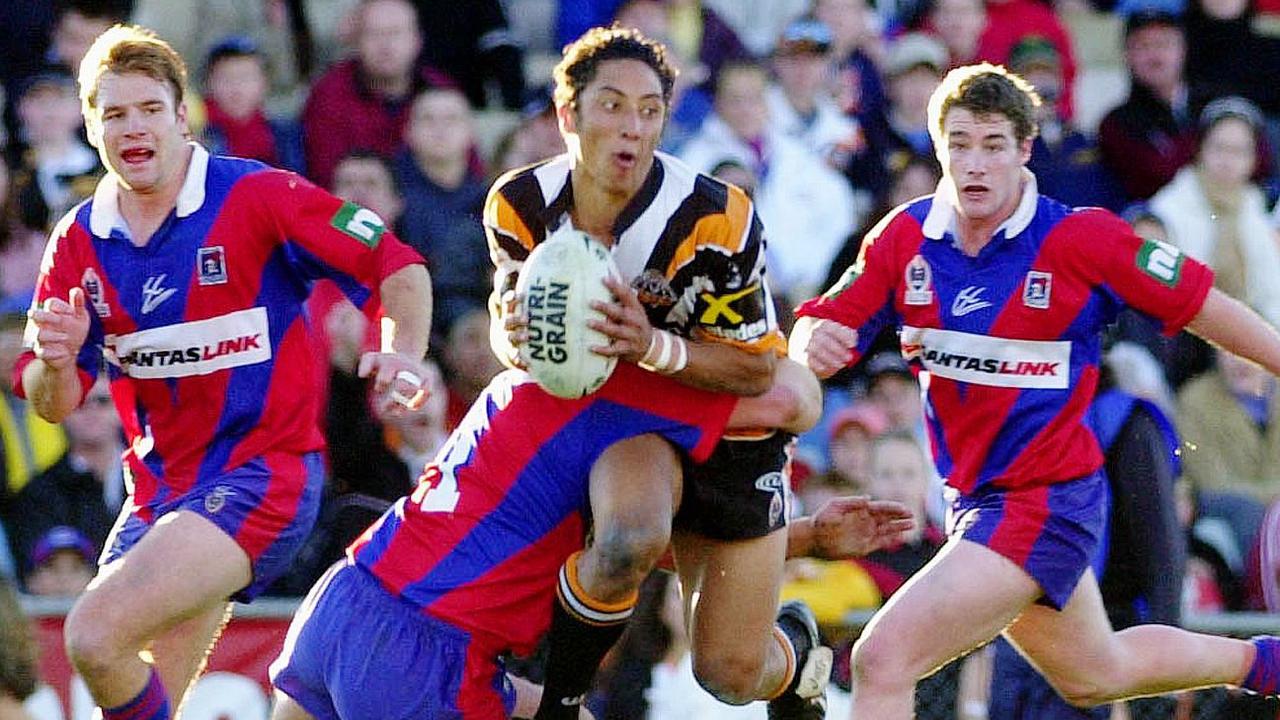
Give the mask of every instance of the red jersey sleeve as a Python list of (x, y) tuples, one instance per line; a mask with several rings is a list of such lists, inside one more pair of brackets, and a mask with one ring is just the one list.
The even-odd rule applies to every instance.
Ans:
[(1178, 332), (1198, 314), (1213, 284), (1213, 271), (1168, 243), (1144, 239), (1136, 235), (1128, 224), (1113, 214), (1104, 210), (1090, 209), (1078, 214), (1080, 221), (1091, 224), (1081, 236), (1089, 241), (1078, 244), (1097, 266), (1107, 287), (1129, 306), (1160, 321), (1165, 334), (1172, 336)]
[(609, 380), (599, 393), (612, 401), (669, 419), (675, 424), (687, 426), (696, 431), (692, 434), (673, 433), (671, 438), (679, 440), (695, 462), (705, 461), (722, 437), (738, 400), (736, 396), (700, 390), (680, 383), (668, 377), (643, 370), (629, 363), (619, 362)]

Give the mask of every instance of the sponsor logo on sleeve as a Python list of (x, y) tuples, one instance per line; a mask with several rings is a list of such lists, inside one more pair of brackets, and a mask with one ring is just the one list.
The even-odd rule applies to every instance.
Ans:
[[(704, 292), (699, 296), (706, 306), (699, 318), (699, 323), (703, 325), (718, 325), (722, 317), (728, 324), (735, 325), (743, 323), (745, 319), (745, 313), (750, 311), (746, 307), (751, 304), (754, 309), (753, 297), (760, 287), (757, 283), (740, 290), (718, 296)], [(737, 309), (733, 306), (741, 301), (741, 305)]]
[(904, 354), (910, 354), (909, 359), (917, 359), (932, 375), (963, 382), (999, 387), (1046, 389), (1066, 389), (1069, 383), (1071, 342), (1010, 339), (956, 331), (907, 326), (903, 328), (901, 338)]
[(1048, 309), (1050, 305), (1052, 274), (1048, 272), (1032, 270), (1027, 273), (1025, 280), (1022, 299), (1024, 306), (1035, 309)]
[(931, 270), (928, 264), (921, 255), (916, 254), (909, 262), (904, 271), (904, 281), (906, 289), (903, 302), (907, 305), (930, 305), (933, 301)]
[(1136, 265), (1143, 272), (1159, 282), (1169, 287), (1175, 287), (1178, 283), (1185, 257), (1177, 248), (1165, 242), (1157, 240), (1145, 240), (1139, 249), (1136, 258)]
[(119, 367), (124, 374), (140, 379), (171, 378), (209, 374), (221, 370), (265, 362), (273, 357), (266, 308), (256, 307), (208, 319), (176, 324), (119, 335), (108, 335), (104, 338), (105, 354), (109, 362)]
[(371, 249), (376, 248), (386, 228), (382, 219), (372, 211), (350, 202), (345, 202), (331, 220), (331, 225), (335, 228), (362, 243)]
[(198, 283), (203, 286), (225, 284), (228, 280), (226, 257), (224, 247), (219, 245), (198, 248), (197, 256)]

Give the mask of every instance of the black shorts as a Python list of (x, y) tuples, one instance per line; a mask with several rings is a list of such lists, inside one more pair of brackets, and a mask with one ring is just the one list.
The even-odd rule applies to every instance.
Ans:
[(695, 464), (686, 456), (682, 456), (683, 484), (681, 504), (673, 523), (675, 529), (695, 533), (715, 540), (739, 540), (761, 537), (786, 526), (788, 516), (788, 461), (794, 435), (780, 431), (762, 440), (722, 440), (705, 463)]

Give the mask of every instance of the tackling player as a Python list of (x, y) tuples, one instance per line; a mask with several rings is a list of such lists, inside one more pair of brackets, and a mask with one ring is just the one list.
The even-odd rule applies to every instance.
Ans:
[(952, 70), (931, 98), (929, 124), (944, 175), (936, 194), (898, 207), (870, 233), (859, 260), (839, 285), (803, 306), (792, 339), (793, 352), (824, 378), (856, 360), (885, 325), (899, 325), (904, 355), (929, 374), (927, 414), (937, 468), (951, 489), (950, 542), (877, 613), (854, 647), (854, 717), (899, 720), (912, 717), (915, 681), (1002, 632), (1070, 703), (1082, 706), (1211, 685), (1229, 684), (1274, 694), (1280, 681), (1280, 644), (1273, 637), (1248, 641), (1196, 634), (1164, 625), (1142, 625), (1114, 632), (1108, 622), (1091, 566), (1106, 512), (1102, 454), (1084, 419), (1097, 384), (1101, 330), (1126, 304), (1155, 318), (1170, 335), (1185, 327), (1280, 374), (1280, 336), (1257, 315), (1212, 287), (1212, 271), (1167, 244), (1140, 239), (1122, 220), (1102, 209), (1072, 209), (1037, 193), (1035, 177), (1025, 168), (1036, 132), (1034, 89), (1004, 69), (985, 64)]
[[(609, 246), (626, 284), (610, 285), (620, 302), (599, 307), (609, 318), (594, 325), (612, 339), (600, 352), (674, 378), (686, 386), (751, 396), (769, 389), (776, 360), (784, 347), (765, 280), (763, 230), (748, 197), (739, 189), (696, 172), (656, 148), (669, 114), (674, 75), (662, 46), (632, 29), (594, 28), (569, 46), (555, 72), (555, 107), (568, 153), (500, 177), (490, 192), (484, 217), (495, 265), (494, 350), (514, 366), (524, 331), (513, 288), (524, 258), (565, 222)], [(546, 689), (538, 718), (572, 718), (601, 659), (618, 637), (635, 604), (640, 584), (671, 542), (686, 598), (699, 595), (697, 606), (689, 601), (694, 673), (702, 684), (724, 701), (738, 705), (759, 698), (771, 699), (771, 718), (822, 716), (831, 650), (819, 646), (815, 622), (805, 608), (789, 607), (775, 620), (785, 554), (787, 433), (768, 431), (723, 441), (705, 464), (684, 463), (683, 473), (648, 473), (642, 482), (633, 468), (613, 467), (592, 477), (593, 536), (587, 549), (563, 566), (549, 644)]]
[[(278, 690), (274, 720), (382, 720), (389, 717), (494, 720), (511, 716), (517, 699), (499, 660), (503, 652), (531, 653), (550, 624), (557, 569), (582, 545), (589, 490), (598, 477), (622, 467), (649, 467), (655, 475), (679, 470), (672, 443), (700, 460), (709, 455), (726, 426), (775, 425), (801, 431), (816, 420), (816, 409), (805, 404), (796, 389), (802, 382), (817, 386), (809, 372), (793, 363), (779, 373), (780, 384), (763, 397), (739, 400), (729, 395), (690, 390), (624, 362), (598, 392), (574, 401), (548, 395), (522, 371), (507, 370), (492, 381), (421, 476), (413, 494), (401, 499), (349, 548), (347, 557), (317, 583), (292, 624), (281, 656), (272, 666), (272, 680)], [(905, 507), (843, 497), (816, 517), (792, 523), (792, 552), (840, 556), (862, 554), (893, 540), (910, 524)], [(517, 716), (527, 716), (537, 705), (524, 696)]]
[[(57, 422), (78, 405), (98, 374), (106, 371), (130, 444), (122, 459), (130, 496), (103, 553), (100, 572), (66, 618), (67, 653), (106, 718), (163, 719), (175, 714), (230, 611), (229, 598), (249, 601), (285, 570), (315, 521), (323, 479), (318, 413), (303, 305), (311, 280), (325, 276), (338, 282), (357, 305), (370, 305), (377, 296), (396, 327), (389, 351), (364, 356), (361, 374), (373, 374), (383, 402), (418, 406), (430, 315), (430, 282), (420, 257), (389, 234), (376, 214), (334, 198), (298, 176), (240, 159), (213, 156), (188, 139), (184, 62), (167, 44), (143, 28), (116, 26), (97, 38), (81, 65), (79, 81), (87, 133), (109, 171), (92, 198), (72, 210), (55, 228), (41, 269), (27, 335), (32, 348), (20, 363), (17, 387), (42, 417)], [(138, 656), (149, 648), (154, 665)]]

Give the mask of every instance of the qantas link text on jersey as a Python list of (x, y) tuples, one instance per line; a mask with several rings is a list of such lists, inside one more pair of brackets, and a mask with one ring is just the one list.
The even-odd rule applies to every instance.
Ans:
[(1067, 387), (1070, 367), (1071, 341), (1042, 341), (1001, 338), (954, 331), (926, 328), (903, 327), (902, 346), (906, 357), (917, 359), (933, 375), (959, 381), (994, 386), (1045, 389), (1063, 389)]
[(269, 360), (272, 356), (268, 335), (267, 311), (261, 307), (231, 313), (219, 317), (138, 331), (130, 334), (106, 336), (106, 357), (129, 376), (139, 378), (157, 378), (180, 377), (205, 374), (219, 370), (253, 364)]

